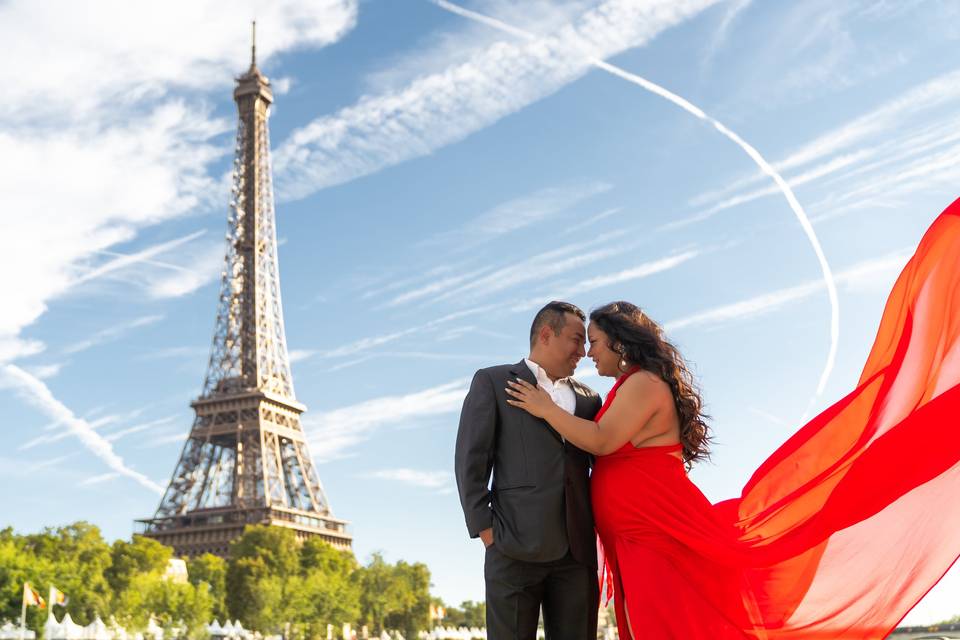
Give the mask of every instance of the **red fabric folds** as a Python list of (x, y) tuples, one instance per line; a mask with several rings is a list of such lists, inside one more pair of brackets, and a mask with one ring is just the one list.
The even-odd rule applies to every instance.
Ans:
[[(712, 505), (688, 479), (673, 447), (634, 448), (628, 443), (622, 450), (598, 460), (592, 479), (594, 511), (613, 589), (621, 638), (629, 638), (624, 597), (636, 638), (882, 639), (960, 557), (960, 433), (960, 199), (937, 218), (895, 284), (884, 311), (876, 339), (857, 388), (804, 426), (761, 465), (745, 486), (740, 498)], [(613, 401), (622, 378), (609, 394), (605, 407)]]

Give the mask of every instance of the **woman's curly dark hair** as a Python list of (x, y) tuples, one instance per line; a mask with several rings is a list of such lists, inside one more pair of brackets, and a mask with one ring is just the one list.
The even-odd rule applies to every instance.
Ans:
[(663, 337), (662, 328), (634, 304), (617, 300), (591, 311), (590, 320), (610, 339), (609, 347), (619, 355), (630, 366), (637, 366), (659, 377), (670, 387), (680, 423), (680, 440), (683, 447), (683, 457), (688, 466), (699, 460), (709, 458), (708, 446), (711, 438), (706, 420), (710, 417), (703, 413), (703, 404), (697, 384), (685, 361), (677, 349)]

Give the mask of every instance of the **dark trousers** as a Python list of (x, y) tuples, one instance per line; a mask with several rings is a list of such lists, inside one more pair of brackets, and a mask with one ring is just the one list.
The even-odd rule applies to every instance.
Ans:
[(570, 553), (557, 561), (542, 563), (520, 561), (500, 553), (495, 543), (486, 549), (485, 569), (487, 640), (535, 640), (540, 610), (542, 604), (546, 640), (596, 640), (599, 593), (597, 571), (574, 560)]

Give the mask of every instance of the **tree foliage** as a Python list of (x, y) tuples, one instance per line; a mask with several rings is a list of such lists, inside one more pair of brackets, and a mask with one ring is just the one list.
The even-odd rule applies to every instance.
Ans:
[(443, 620), (444, 626), (453, 627), (481, 628), (485, 627), (486, 606), (484, 602), (464, 601), (457, 607), (444, 607), (446, 614)]
[(401, 560), (395, 565), (388, 564), (380, 553), (374, 553), (370, 563), (357, 571), (361, 594), (360, 601), (363, 622), (377, 634), (386, 628), (400, 629), (406, 638), (430, 626), (429, 611), (431, 600), (429, 593), (430, 577), (428, 568), (422, 563), (409, 564)]
[(209, 553), (205, 553), (187, 562), (189, 580), (194, 586), (199, 587), (201, 583), (207, 583), (212, 600), (213, 616), (220, 621), (227, 617), (226, 599), (226, 579), (227, 565), (224, 559)]
[[(378, 552), (362, 567), (350, 552), (337, 550), (316, 537), (300, 543), (292, 530), (280, 527), (250, 526), (232, 543), (228, 560), (208, 554), (187, 561), (189, 581), (180, 583), (166, 574), (172, 554), (171, 549), (141, 535), (107, 544), (98, 528), (84, 521), (62, 527), (46, 529), (37, 534), (17, 535), (11, 528), (0, 530), (0, 619), (18, 619), (24, 582), (28, 582), (44, 596), (52, 584), (68, 595), (67, 610), (78, 624), (87, 625), (98, 615), (106, 622), (112, 617), (131, 630), (145, 627), (152, 614), (162, 627), (185, 626), (189, 637), (205, 637), (205, 626), (213, 619), (238, 619), (247, 627), (269, 634), (281, 633), (293, 640), (325, 638), (328, 623), (339, 629), (347, 622), (356, 628), (365, 625), (377, 636), (383, 629), (398, 629), (408, 638), (429, 627), (430, 573), (424, 563), (388, 563)], [(48, 611), (28, 607), (28, 625), (35, 629), (41, 628)], [(464, 620), (475, 619), (477, 608), (462, 604)]]

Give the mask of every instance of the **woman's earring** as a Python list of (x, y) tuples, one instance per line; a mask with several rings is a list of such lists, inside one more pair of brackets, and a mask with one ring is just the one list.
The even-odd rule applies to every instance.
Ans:
[(618, 366), (621, 371), (626, 371), (627, 367), (627, 363), (625, 359), (622, 357), (619, 361)]

